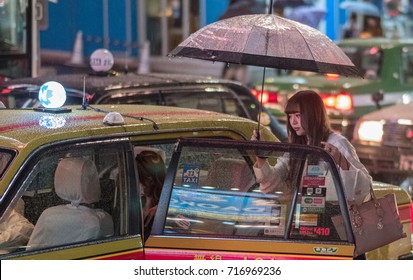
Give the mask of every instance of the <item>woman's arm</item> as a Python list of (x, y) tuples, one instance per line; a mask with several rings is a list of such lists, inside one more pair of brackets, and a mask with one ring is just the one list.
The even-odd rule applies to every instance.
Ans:
[(276, 191), (288, 191), (288, 186), (286, 183), (286, 179), (288, 172), (288, 156), (284, 155), (283, 157), (278, 158), (275, 166), (270, 166), (267, 160), (262, 158), (257, 158), (257, 160), (253, 167), (257, 182), (260, 183), (260, 190), (264, 193), (273, 193)]

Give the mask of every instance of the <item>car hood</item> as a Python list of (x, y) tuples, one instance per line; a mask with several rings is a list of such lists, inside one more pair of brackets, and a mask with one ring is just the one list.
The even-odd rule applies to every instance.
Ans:
[(364, 115), (362, 118), (364, 121), (369, 120), (373, 121), (374, 120), (390, 120), (390, 121), (394, 120), (396, 121), (402, 119), (407, 119), (412, 120), (413, 102), (412, 103), (406, 104), (399, 104), (387, 107), (383, 109)]

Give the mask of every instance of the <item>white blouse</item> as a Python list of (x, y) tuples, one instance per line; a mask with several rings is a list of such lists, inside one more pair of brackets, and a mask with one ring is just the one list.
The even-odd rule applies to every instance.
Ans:
[[(349, 170), (345, 170), (339, 169), (344, 189), (345, 196), (348, 201), (355, 201), (358, 205), (369, 198), (370, 186), (372, 183), (372, 179), (364, 165), (360, 162), (355, 149), (348, 139), (341, 135), (336, 133), (331, 133), (327, 141), (329, 143), (335, 146), (346, 159), (350, 165)], [(267, 161), (260, 169), (256, 164), (253, 166), (257, 181), (260, 184), (260, 190), (264, 193), (271, 193), (276, 191), (289, 192), (289, 186), (285, 183), (289, 168), (289, 155), (287, 152), (285, 155), (279, 158), (274, 166), (270, 166)], [(332, 179), (330, 173), (326, 177), (326, 186)]]

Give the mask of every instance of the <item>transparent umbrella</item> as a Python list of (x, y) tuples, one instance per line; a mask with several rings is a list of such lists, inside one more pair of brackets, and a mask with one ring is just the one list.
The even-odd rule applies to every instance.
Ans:
[(268, 14), (258, 14), (237, 16), (221, 20), (210, 24), (195, 32), (177, 46), (169, 55), (173, 57), (178, 56), (237, 64), (259, 66), (264, 67), (262, 86), (264, 88), (265, 72), (266, 67), (281, 69), (308, 71), (322, 73), (330, 73), (348, 76), (361, 76), (359, 71), (343, 51), (329, 38), (321, 32), (307, 25), (272, 14), (272, 2)]

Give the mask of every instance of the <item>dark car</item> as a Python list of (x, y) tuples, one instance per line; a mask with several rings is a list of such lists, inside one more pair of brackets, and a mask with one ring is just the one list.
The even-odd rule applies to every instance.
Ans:
[[(84, 99), (90, 104), (132, 104), (163, 105), (207, 110), (239, 116), (257, 121), (260, 109), (260, 103), (248, 88), (237, 82), (209, 77), (188, 75), (158, 73), (142, 74), (131, 73), (127, 74), (120, 74), (113, 71), (108, 74), (70, 74), (33, 78), (23, 78), (11, 80), (0, 85), (0, 100), (8, 108), (39, 107), (38, 96), (40, 86), (49, 81), (55, 81), (63, 85), (67, 94), (66, 105), (82, 104)], [(286, 131), (270, 113), (264, 107), (261, 116), (261, 123), (266, 126), (282, 141), (286, 140)]]
[(354, 133), (353, 143), (360, 159), (375, 179), (376, 178), (381, 181), (403, 186), (413, 198), (413, 113), (413, 103), (407, 104), (398, 104), (364, 115), (357, 123)]

